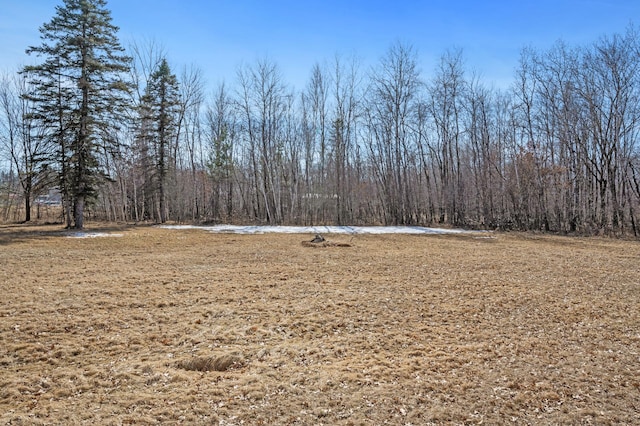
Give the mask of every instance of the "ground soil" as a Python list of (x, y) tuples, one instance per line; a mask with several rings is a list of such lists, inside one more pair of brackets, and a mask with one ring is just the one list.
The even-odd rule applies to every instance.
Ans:
[(121, 237), (72, 239), (58, 226), (2, 226), (0, 238), (0, 424), (172, 424), (255, 425), (622, 424), (637, 423), (640, 410), (640, 250), (639, 242), (502, 233), (412, 236), (401, 235), (325, 236), (332, 245), (308, 246), (313, 235), (236, 235), (142, 227), (117, 227), (97, 229)]

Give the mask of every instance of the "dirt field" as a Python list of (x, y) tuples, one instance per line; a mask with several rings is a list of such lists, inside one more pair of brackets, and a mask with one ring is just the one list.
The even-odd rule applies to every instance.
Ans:
[(507, 234), (451, 236), (327, 236), (331, 243), (319, 248), (302, 244), (310, 235), (235, 235), (144, 227), (100, 229), (120, 237), (69, 239), (59, 227), (3, 226), (0, 231), (0, 424), (173, 424), (254, 425), (611, 424), (637, 424), (640, 407), (640, 242)]

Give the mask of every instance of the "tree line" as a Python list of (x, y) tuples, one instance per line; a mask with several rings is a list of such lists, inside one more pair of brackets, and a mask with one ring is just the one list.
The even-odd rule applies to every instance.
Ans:
[(586, 46), (569, 46), (560, 41), (547, 50), (523, 48), (509, 89), (490, 88), (466, 68), (461, 50), (446, 51), (428, 76), (420, 69), (417, 52), (408, 44), (394, 43), (371, 69), (363, 69), (355, 58), (336, 57), (312, 68), (306, 87), (296, 92), (284, 79), (278, 64), (267, 59), (241, 66), (232, 85), (221, 83), (209, 94), (197, 68), (185, 68), (179, 75), (172, 69), (165, 50), (152, 43), (122, 48), (104, 0), (64, 0), (52, 20), (41, 27), (42, 44), (26, 50), (41, 61), (3, 78), (0, 87), (0, 153), (5, 159), (0, 175), (0, 212), (3, 220), (30, 220), (34, 202), (54, 188), (60, 195), (56, 215), (70, 227), (83, 228), (85, 214), (94, 219), (117, 221), (245, 222), (279, 224), (348, 224), (441, 225), (479, 228), (638, 235), (640, 200), (640, 72), (640, 40), (634, 28), (601, 38)]

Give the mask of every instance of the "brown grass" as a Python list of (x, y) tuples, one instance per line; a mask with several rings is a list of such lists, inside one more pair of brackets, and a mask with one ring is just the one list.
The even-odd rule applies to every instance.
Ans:
[(335, 247), (351, 247), (351, 244), (346, 242), (341, 242), (339, 243), (331, 241), (325, 241), (318, 242), (302, 241), (301, 244), (304, 247), (318, 248)]
[(204, 372), (211, 371), (226, 371), (232, 368), (238, 368), (242, 367), (242, 359), (239, 355), (227, 354), (215, 357), (196, 357), (180, 361), (176, 363), (176, 367), (191, 371), (200, 371)]
[(0, 424), (219, 424), (223, 425), (518, 424), (633, 424), (640, 410), (640, 246), (637, 242), (508, 234), (453, 236), (329, 236), (332, 244), (318, 249), (302, 246), (312, 235), (235, 235), (141, 227), (104, 229), (124, 236), (117, 238), (70, 239), (55, 227), (0, 226)]

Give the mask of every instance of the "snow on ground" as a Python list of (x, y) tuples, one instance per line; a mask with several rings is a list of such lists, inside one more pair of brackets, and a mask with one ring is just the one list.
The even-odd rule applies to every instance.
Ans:
[(479, 231), (470, 231), (459, 229), (449, 229), (433, 228), (414, 226), (250, 226), (228, 225), (201, 226), (183, 225), (162, 225), (161, 227), (167, 229), (201, 229), (209, 232), (216, 233), (254, 234), (275, 233), (304, 234), (414, 234), (450, 234), (473, 233)]
[(124, 235), (122, 234), (111, 234), (107, 233), (91, 232), (74, 232), (67, 235), (66, 234), (67, 238), (87, 238), (108, 237), (121, 237)]

